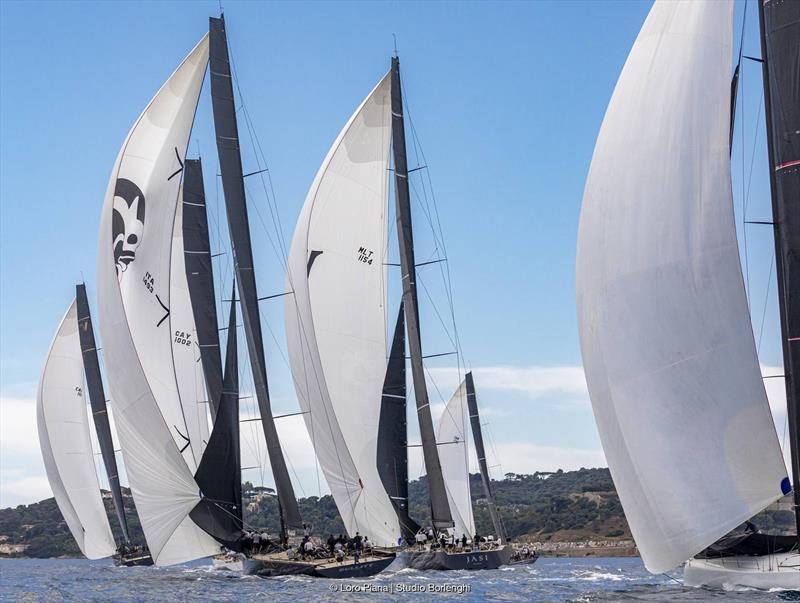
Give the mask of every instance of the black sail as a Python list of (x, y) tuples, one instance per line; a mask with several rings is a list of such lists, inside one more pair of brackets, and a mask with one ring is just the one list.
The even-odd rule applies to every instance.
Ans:
[(283, 520), (287, 527), (300, 527), (302, 521), (272, 415), (267, 379), (265, 359), (246, 201), (230, 66), (224, 18), (210, 18), (210, 65), (212, 102), (220, 167), (228, 221), (240, 296), (244, 327), (256, 394), (270, 462)]
[(398, 57), (392, 57), (391, 78), (392, 139), (394, 163), (397, 229), (400, 252), (404, 304), (416, 405), (430, 494), (433, 526), (439, 529), (454, 526), (449, 506), (436, 443), (423, 364), (422, 355), (416, 280), (416, 276), (410, 201), (399, 62)]
[(129, 531), (123, 502), (108, 415), (105, 395), (85, 285), (80, 283), (76, 288), (76, 296), (80, 343), (85, 375), (94, 422), (116, 513), (124, 541), (129, 542)]
[(232, 294), (222, 395), (213, 428), (195, 476), (201, 492), (201, 500), (190, 513), (192, 520), (205, 531), (229, 549), (240, 551), (243, 525), (239, 421), (239, 399), (236, 312), (236, 303)]
[(382, 393), (378, 430), (377, 449), (377, 468), (384, 488), (389, 496), (399, 521), (402, 536), (406, 541), (413, 543), (415, 534), (420, 528), (409, 516), (407, 431), (406, 403), (407, 399), (406, 384), (405, 333), (404, 306), (401, 302), (393, 336)]
[(761, 33), (762, 62), (767, 128), (770, 179), (772, 202), (785, 381), (788, 411), (788, 420), (797, 533), (800, 538), (800, 2), (792, 1), (758, 2)]
[(484, 492), (495, 534), (500, 538), (501, 542), (505, 542), (505, 533), (499, 515), (491, 487), (484, 443), (472, 372), (466, 372), (465, 378), (467, 402), (473, 439), (478, 460)]
[(185, 266), (188, 285), (201, 359), (212, 416), (216, 416), (222, 392), (222, 368), (213, 272), (203, 180), (202, 164), (200, 160), (186, 159), (184, 164), (183, 183), (182, 231), (184, 244)]

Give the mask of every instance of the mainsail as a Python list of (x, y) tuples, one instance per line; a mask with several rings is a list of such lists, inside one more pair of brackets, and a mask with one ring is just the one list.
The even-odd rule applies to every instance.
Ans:
[[(211, 253), (207, 212), (203, 181), (202, 165), (200, 160), (186, 159), (184, 165), (182, 196), (183, 252), (185, 256), (185, 270), (194, 318), (194, 322), (197, 335), (194, 343), (198, 346), (206, 385), (207, 398), (212, 417), (216, 416), (218, 406), (222, 393), (222, 374), (221, 355)], [(173, 256), (173, 262), (178, 260)]]
[(107, 406), (100, 369), (96, 343), (85, 285), (80, 283), (76, 288), (77, 317), (79, 337), (87, 388), (97, 437), (114, 505), (124, 542), (130, 541), (127, 519), (125, 512), (110, 425)]
[(73, 301), (62, 321), (49, 350), (40, 381), (37, 398), (37, 419), (39, 439), (47, 476), (57, 504), (82, 553), (90, 560), (111, 556), (115, 552), (116, 546), (101, 496), (94, 461), (86, 402), (83, 387), (83, 363), (78, 331), (77, 302)]
[(597, 425), (611, 472), (631, 529), (647, 568), (652, 572), (669, 571), (787, 492), (788, 483), (759, 368), (740, 267), (733, 212), (729, 156), (730, 79), (733, 11), (731, 2), (673, 2), (656, 0), (624, 66), (600, 130), (584, 193), (577, 247), (577, 305), (583, 360)]
[(785, 382), (787, 398), (789, 441), (794, 489), (795, 520), (797, 533), (800, 539), (800, 351), (797, 347), (800, 342), (800, 269), (796, 259), (800, 251), (800, 171), (800, 2), (766, 2), (759, 2), (762, 60), (773, 215)]
[(188, 439), (186, 452), (191, 450), (193, 463), (189, 466), (197, 467), (201, 461), (204, 449), (209, 437), (209, 408), (199, 339), (187, 270), (188, 264), (185, 257), (184, 219), (183, 187), (179, 190), (174, 219), (170, 269), (169, 319), (174, 370), (183, 417), (186, 427), (185, 435)]
[(457, 539), (465, 535), (470, 539), (475, 533), (475, 526), (472, 505), (469, 475), (468, 436), (467, 397), (466, 382), (463, 381), (446, 405), (438, 424), (437, 439), (439, 454), (449, 505), (454, 523), (453, 533)]
[(188, 514), (201, 498), (193, 475), (197, 466), (180, 397), (173, 359), (170, 274), (174, 223), (184, 158), (208, 59), (208, 39), (204, 37), (151, 101), (130, 132), (115, 163), (105, 199), (100, 230), (97, 265), (99, 320), (110, 391), (114, 401), (115, 421), (128, 476), (141, 524), (155, 563), (164, 565), (212, 555), (219, 550), (219, 545), (189, 519)]
[(390, 76), (386, 76), (378, 83), (344, 126), (320, 167), (298, 219), (288, 259), (288, 286), (295, 294), (286, 298), (285, 317), (289, 356), (297, 395), (317, 456), (349, 534), (359, 531), (381, 546), (395, 545), (401, 533), (397, 515), (382, 483), (376, 465), (381, 392), (386, 372), (386, 270), (388, 174), (391, 133), (390, 98)]

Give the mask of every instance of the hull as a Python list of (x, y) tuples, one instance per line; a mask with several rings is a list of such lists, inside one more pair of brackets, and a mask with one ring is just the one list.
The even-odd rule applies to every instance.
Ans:
[(684, 569), (684, 585), (696, 587), (702, 586), (725, 589), (743, 588), (800, 590), (800, 553), (794, 552), (769, 555), (732, 556), (715, 559), (692, 559), (686, 562)]
[(136, 566), (153, 566), (153, 559), (148, 553), (139, 555), (120, 557), (115, 557), (114, 559), (117, 566), (133, 567)]
[(228, 555), (221, 555), (212, 558), (212, 565), (213, 569), (221, 571), (231, 571), (240, 573), (244, 571), (245, 559)]
[(424, 551), (406, 550), (401, 554), (401, 558), (408, 567), (420, 570), (473, 570), (496, 569), (504, 565), (508, 565), (513, 551), (511, 545), (506, 545), (501, 548), (486, 550), (458, 552), (450, 553), (439, 550), (432, 551), (428, 550)]
[(248, 558), (244, 562), (244, 573), (248, 575), (254, 575), (267, 578), (272, 577), (298, 575), (336, 579), (345, 578), (360, 578), (372, 576), (386, 569), (395, 559), (394, 555), (369, 556), (356, 563), (351, 559), (338, 563), (329, 559), (309, 561), (295, 560), (289, 559), (285, 552), (266, 555), (260, 555)]

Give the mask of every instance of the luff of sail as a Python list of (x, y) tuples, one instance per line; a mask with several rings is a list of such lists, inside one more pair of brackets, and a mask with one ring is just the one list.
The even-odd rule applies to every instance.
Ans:
[(729, 158), (730, 73), (732, 46), (732, 2), (672, 2), (657, 0), (653, 6), (624, 66), (601, 127), (585, 188), (577, 247), (577, 303), (582, 355), (594, 413), (608, 463), (627, 518), (648, 571), (669, 571), (781, 496), (785, 470), (760, 373), (744, 289), (734, 225)]
[(78, 330), (87, 389), (91, 405), (92, 415), (109, 486), (124, 542), (130, 540), (112, 437), (105, 395), (99, 363), (97, 349), (85, 285), (80, 283), (76, 288), (76, 295)]
[(83, 363), (78, 331), (77, 303), (73, 300), (61, 322), (49, 350), (39, 383), (37, 398), (37, 420), (39, 440), (47, 476), (57, 504), (68, 527), (83, 554), (91, 560), (110, 556), (115, 552), (116, 546), (102, 499), (95, 467), (86, 403), (83, 388)]
[(386, 74), (345, 124), (324, 160), (309, 191), (297, 222), (288, 259), (288, 287), (295, 292), (285, 300), (285, 320), (290, 363), (300, 406), (320, 464), (349, 534), (367, 533), (376, 545), (394, 546), (401, 532), (397, 516), (384, 488), (376, 466), (380, 397), (386, 370), (386, 270), (388, 175), (391, 128), (390, 105), (390, 77)]
[(174, 370), (170, 313), (170, 276), (174, 218), (180, 185), (182, 165), (208, 60), (208, 40), (205, 36), (158, 92), (130, 131), (114, 166), (105, 199), (100, 228), (97, 269), (99, 320), (110, 392), (114, 401), (115, 421), (131, 488), (141, 523), (155, 564), (165, 565), (216, 554), (219, 545), (189, 519), (188, 512), (201, 500), (194, 477), (195, 463), (189, 444)]
[(471, 539), (475, 532), (475, 526), (472, 506), (469, 471), (467, 400), (466, 382), (463, 380), (445, 407), (439, 421), (436, 437), (441, 465), (449, 504), (454, 523), (453, 533), (456, 538), (460, 538), (464, 535)]

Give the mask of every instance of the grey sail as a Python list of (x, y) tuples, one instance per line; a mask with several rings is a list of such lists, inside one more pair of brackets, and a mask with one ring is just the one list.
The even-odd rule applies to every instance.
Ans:
[(221, 357), (213, 271), (203, 179), (202, 165), (200, 160), (186, 159), (184, 163), (183, 182), (183, 235), (186, 275), (202, 365), (212, 417), (216, 416), (222, 393), (222, 374)]
[(239, 395), (235, 287), (234, 283), (231, 299), (223, 390), (214, 426), (195, 477), (202, 494), (201, 502), (189, 513), (194, 522), (229, 549), (240, 551), (243, 525), (239, 415)]
[(800, 110), (800, 2), (759, 2), (763, 76), (775, 245), (787, 405), (792, 478), (794, 485), (794, 506), (797, 534), (800, 539), (800, 347), (800, 238)]
[(472, 372), (468, 371), (465, 376), (467, 403), (473, 439), (478, 460), (483, 488), (495, 534), (499, 536), (501, 542), (505, 542), (505, 534), (492, 491), (485, 450)]
[(454, 526), (449, 506), (437, 448), (423, 364), (421, 344), (411, 212), (410, 202), (399, 61), (398, 57), (392, 57), (391, 78), (392, 140), (394, 163), (397, 230), (400, 252), (404, 305), (416, 405), (431, 501), (432, 521), (435, 528), (440, 529)]
[(77, 284), (76, 289), (77, 312), (79, 337), (85, 375), (95, 427), (114, 505), (124, 542), (129, 542), (129, 532), (120, 485), (104, 390), (86, 290), (85, 284)]
[(419, 530), (419, 526), (409, 515), (408, 476), (407, 423), (406, 405), (407, 401), (405, 343), (404, 305), (401, 301), (396, 323), (382, 392), (377, 443), (377, 466), (381, 481), (391, 501), (400, 525), (402, 537), (409, 542), (413, 542), (415, 533)]
[(240, 296), (243, 321), (256, 395), (283, 522), (288, 527), (300, 527), (302, 521), (272, 415), (268, 386), (250, 234), (235, 108), (224, 18), (210, 18), (210, 65), (212, 102), (220, 167), (228, 221)]

